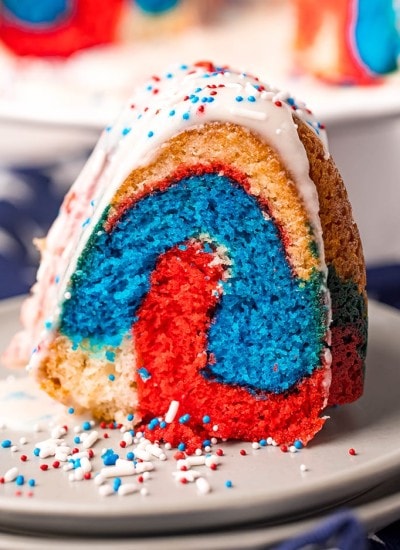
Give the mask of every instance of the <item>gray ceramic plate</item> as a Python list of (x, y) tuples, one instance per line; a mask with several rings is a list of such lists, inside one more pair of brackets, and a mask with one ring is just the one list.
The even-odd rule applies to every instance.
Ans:
[[(149, 494), (146, 498), (136, 494), (126, 497), (113, 496), (101, 499), (93, 482), (69, 482), (67, 472), (51, 469), (44, 473), (39, 470), (40, 460), (31, 456), (23, 465), (25, 477), (36, 477), (38, 482), (33, 498), (15, 497), (15, 484), (0, 485), (0, 528), (72, 535), (148, 535), (194, 531), (202, 529), (237, 527), (250, 522), (261, 521), (269, 525), (292, 521), (302, 515), (312, 515), (348, 502), (400, 473), (400, 406), (399, 401), (400, 367), (400, 315), (394, 310), (372, 303), (370, 309), (370, 337), (366, 393), (357, 403), (330, 411), (331, 417), (324, 429), (306, 449), (294, 454), (284, 453), (273, 447), (253, 450), (250, 444), (224, 444), (225, 454), (218, 470), (204, 472), (212, 488), (212, 493), (200, 496), (193, 484), (183, 485), (175, 482), (172, 475), (176, 465), (171, 452), (167, 461), (158, 463), (148, 483)], [(11, 333), (15, 330), (18, 304), (13, 300), (0, 306), (1, 348), (5, 346)], [(3, 472), (18, 462), (18, 452), (0, 448), (0, 467)], [(21, 433), (4, 429), (0, 434), (0, 439), (19, 440)], [(117, 447), (122, 435), (113, 431), (106, 447)], [(22, 450), (28, 453), (34, 441), (44, 437), (40, 434), (30, 434), (30, 444)], [(224, 487), (227, 479), (233, 482), (231, 490)], [(305, 464), (309, 470), (304, 473), (300, 471), (300, 464)], [(356, 456), (349, 455), (349, 447), (358, 451)], [(240, 455), (241, 447), (247, 450), (247, 456)], [(101, 461), (98, 455), (95, 460), (97, 469)], [(99, 443), (94, 450), (102, 449)]]

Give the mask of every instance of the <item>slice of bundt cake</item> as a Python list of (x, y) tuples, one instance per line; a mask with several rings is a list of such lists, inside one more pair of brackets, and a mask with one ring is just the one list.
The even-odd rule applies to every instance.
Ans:
[(211, 437), (256, 440), (270, 436), (279, 443), (308, 442), (324, 424), (323, 411), (327, 404), (352, 402), (362, 394), (367, 323), (364, 264), (359, 236), (341, 177), (327, 151), (322, 127), (302, 103), (246, 74), (200, 62), (153, 78), (137, 92), (114, 126), (106, 129), (84, 170), (66, 197), (59, 216), (41, 246), (42, 261), (33, 291), (23, 308), (25, 331), (16, 338), (8, 353), (9, 358), (22, 357), (34, 346), (30, 367), (42, 388), (63, 403), (91, 411), (95, 417), (118, 420), (131, 412), (152, 437), (173, 443), (184, 440), (197, 442)]

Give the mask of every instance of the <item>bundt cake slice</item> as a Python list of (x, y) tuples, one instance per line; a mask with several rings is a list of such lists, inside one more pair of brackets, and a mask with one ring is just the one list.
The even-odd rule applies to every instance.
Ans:
[(42, 261), (34, 289), (23, 310), (25, 331), (9, 349), (9, 357), (24, 357), (26, 346), (35, 345), (29, 365), (40, 385), (56, 399), (104, 419), (119, 420), (131, 412), (152, 438), (170, 442), (191, 441), (193, 445), (211, 437), (250, 440), (272, 437), (278, 443), (308, 442), (323, 425), (326, 404), (347, 403), (362, 394), (367, 322), (364, 261), (359, 237), (342, 180), (326, 148), (323, 128), (302, 103), (244, 73), (202, 62), (154, 77), (137, 92), (114, 126), (106, 129), (86, 167), (66, 197), (58, 217), (42, 245)]

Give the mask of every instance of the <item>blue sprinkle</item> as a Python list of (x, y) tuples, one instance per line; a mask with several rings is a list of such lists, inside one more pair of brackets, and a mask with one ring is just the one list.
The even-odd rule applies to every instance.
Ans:
[(210, 423), (211, 421), (211, 419), (209, 415), (205, 415), (202, 420), (204, 424)]
[(24, 481), (24, 476), (22, 475), (18, 475), (15, 480), (16, 485), (20, 486), (24, 485), (25, 479)]
[(81, 467), (81, 463), (80, 459), (72, 459), (73, 461), (73, 468), (76, 469), (80, 467)]
[(134, 419), (134, 415), (131, 413), (130, 412), (127, 416), (127, 420), (130, 421), (132, 421)]
[(58, 274), (55, 278), (55, 284), (58, 284), (60, 281), (60, 277)]
[(67, 414), (74, 414), (75, 411), (73, 407), (69, 407), (67, 412), (69, 413)]
[(243, 101), (243, 97), (241, 96), (236, 96), (236, 98), (235, 98), (237, 102), (241, 102)]
[(169, 116), (174, 116), (176, 112), (175, 110), (171, 110), (169, 113)]
[(204, 440), (202, 444), (203, 446), (204, 447), (211, 446), (211, 441), (209, 440)]
[(134, 453), (130, 451), (130, 452), (127, 453), (126, 458), (128, 460), (133, 461), (135, 457)]
[(183, 452), (184, 450), (185, 452), (186, 447), (185, 443), (182, 442), (178, 444), (178, 450)]
[(133, 436), (135, 436), (135, 430), (131, 430), (133, 429), (129, 430), (129, 433)]
[(160, 424), (160, 428), (165, 429), (167, 425), (168, 424), (164, 421), (161, 421)]
[(33, 453), (35, 456), (39, 456), (40, 452), (40, 449), (36, 447), (33, 452)]
[(114, 374), (110, 374), (109, 373), (108, 378), (110, 381), (114, 381), (115, 380), (115, 376)]
[(115, 453), (111, 450), (110, 454), (108, 451), (102, 458), (103, 462), (103, 464), (106, 466), (110, 466), (115, 465), (119, 457), (119, 455)]
[(295, 105), (295, 101), (294, 98), (289, 97), (287, 100), (287, 102), (289, 105), (293, 106)]
[(185, 112), (182, 116), (182, 117), (184, 120), (188, 120), (190, 117), (190, 116), (189, 112)]
[(90, 223), (91, 219), (92, 218), (88, 218), (82, 223), (82, 227), (84, 227), (88, 225)]
[(141, 113), (137, 116), (137, 120), (140, 120), (141, 119), (143, 115)]
[(117, 492), (122, 483), (121, 479), (119, 478), (115, 478), (113, 482), (113, 488), (115, 492)]
[(130, 127), (127, 127), (122, 130), (122, 135), (124, 136), (130, 133), (131, 129)]
[(294, 443), (294, 447), (297, 449), (302, 449), (303, 447), (303, 445), (301, 441), (300, 440), (296, 440)]
[(12, 443), (11, 440), (7, 439), (6, 439), (1, 442), (1, 447), (3, 448), (7, 448), (11, 447)]
[(233, 484), (231, 480), (227, 480), (225, 483), (225, 486), (228, 488), (232, 488), (233, 486)]
[(187, 423), (190, 419), (190, 415), (189, 414), (185, 414), (179, 418), (179, 423), (183, 424)]
[(199, 87), (194, 90), (196, 94), (197, 93), (199, 92), (202, 91), (202, 88), (200, 87)]
[(185, 64), (182, 64), (180, 67), (181, 70), (185, 70), (189, 67)]
[(153, 87), (152, 85), (148, 85), (146, 88), (146, 90), (150, 91), (154, 88)]
[(106, 359), (111, 362), (114, 362), (115, 358), (115, 352), (113, 352), (109, 350), (108, 349), (105, 353)]
[(191, 100), (192, 103), (197, 103), (199, 101), (199, 97), (194, 95), (195, 96), (192, 96), (190, 100)]
[(212, 253), (213, 251), (213, 250), (209, 243), (206, 242), (203, 246), (203, 248), (204, 252), (208, 253)]
[(148, 429), (151, 430), (152, 430), (159, 425), (159, 420), (157, 418), (153, 418), (148, 425)]
[(251, 95), (249, 96), (248, 96), (247, 100), (250, 102), (255, 102), (256, 100), (255, 96)]
[(208, 103), (210, 103), (214, 102), (214, 97), (208, 97), (207, 100)]
[(263, 447), (267, 445), (267, 443), (266, 439), (261, 439), (259, 442), (260, 446), (264, 446)]
[(145, 367), (142, 367), (137, 370), (137, 371), (142, 380), (145, 382), (151, 378), (151, 374), (149, 372)]
[(153, 137), (154, 133), (153, 131), (149, 131), (147, 135), (148, 135), (149, 138)]
[(36, 483), (34, 479), (30, 479), (28, 480), (28, 484), (30, 487), (34, 487)]
[(187, 249), (187, 245), (180, 244), (179, 246), (178, 244), (178, 249), (182, 251), (186, 251)]
[(205, 73), (203, 76), (203, 78), (210, 78), (211, 75), (209, 73)]
[(74, 443), (76, 444), (80, 444), (81, 442), (81, 440), (79, 436), (75, 436), (74, 439)]
[(201, 100), (202, 103), (207, 103), (208, 102), (208, 98), (207, 97), (203, 97)]
[(83, 430), (87, 430), (86, 431), (91, 429), (91, 423), (88, 421), (86, 421), (82, 423), (82, 426)]
[(49, 330), (49, 328), (50, 330), (52, 326), (52, 322), (50, 321), (46, 321), (45, 324), (45, 328)]
[(110, 132), (112, 130), (112, 126), (109, 126), (105, 128), (106, 133), (107, 132)]
[(173, 78), (173, 74), (171, 73), (167, 73), (166, 76), (166, 78), (171, 79), (169, 78)]

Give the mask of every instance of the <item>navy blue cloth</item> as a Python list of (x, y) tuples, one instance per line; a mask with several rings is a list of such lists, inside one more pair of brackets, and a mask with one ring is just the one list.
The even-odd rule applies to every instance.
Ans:
[[(63, 196), (78, 174), (87, 158), (87, 153), (77, 158), (67, 159), (62, 163), (38, 167), (8, 168), (0, 168), (0, 299), (28, 292), (35, 279), (39, 256), (33, 244), (32, 239), (45, 236), (50, 225), (57, 214)], [(382, 530), (374, 537), (368, 540), (364, 530), (354, 515), (348, 511), (343, 511), (333, 515), (310, 532), (300, 536), (279, 546), (279, 550), (322, 550), (335, 548), (341, 550), (400, 550), (400, 521)], [(368, 268), (368, 296), (400, 308), (400, 264), (382, 266)]]

